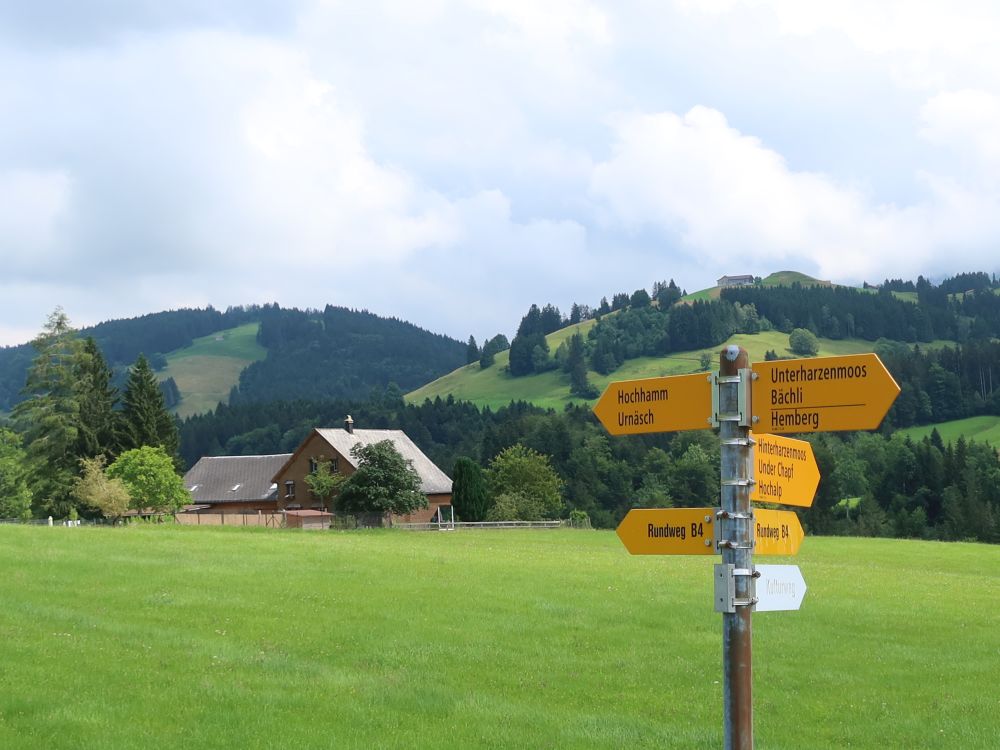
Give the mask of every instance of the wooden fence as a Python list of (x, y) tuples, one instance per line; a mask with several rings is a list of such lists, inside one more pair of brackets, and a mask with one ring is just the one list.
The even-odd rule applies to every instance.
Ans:
[(253, 513), (180, 513), (175, 516), (176, 522), (183, 525), (229, 526), (254, 526), (276, 528), (281, 528), (284, 524), (283, 514), (279, 512)]

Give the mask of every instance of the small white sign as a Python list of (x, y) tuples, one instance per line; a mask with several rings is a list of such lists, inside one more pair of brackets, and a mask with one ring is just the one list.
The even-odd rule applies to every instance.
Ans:
[(798, 566), (794, 565), (756, 565), (755, 569), (760, 575), (755, 582), (755, 594), (758, 601), (755, 606), (755, 612), (799, 610), (807, 588)]

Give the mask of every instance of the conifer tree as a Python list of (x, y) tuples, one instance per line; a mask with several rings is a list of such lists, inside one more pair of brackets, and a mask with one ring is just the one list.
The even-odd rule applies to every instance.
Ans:
[(485, 520), (487, 512), (490, 506), (490, 501), (484, 472), (478, 463), (467, 457), (461, 457), (456, 460), (453, 471), (453, 503), (455, 510), (461, 521), (476, 522)]
[(76, 364), (75, 374), (80, 406), (76, 455), (81, 458), (92, 458), (102, 454), (112, 460), (118, 454), (121, 442), (118, 427), (118, 416), (115, 411), (119, 398), (118, 390), (111, 383), (113, 375), (93, 337), (88, 337), (83, 344), (82, 354)]
[(27, 397), (13, 409), (14, 426), (22, 437), (27, 457), (30, 484), (34, 498), (34, 511), (40, 515), (66, 516), (74, 505), (72, 493), (73, 484), (78, 472), (77, 453), (79, 434), (80, 401), (76, 381), (76, 368), (82, 356), (83, 347), (62, 308), (58, 307), (49, 316), (42, 332), (32, 343), (38, 353), (29, 370), (23, 392)]
[(26, 459), (19, 436), (11, 430), (0, 428), (0, 518), (21, 518), (30, 514), (31, 496), (27, 482)]
[(479, 360), (481, 355), (481, 353), (474, 336), (470, 335), (467, 345), (466, 362), (470, 364)]
[(583, 339), (580, 333), (575, 333), (569, 340), (566, 368), (570, 376), (571, 384), (570, 391), (572, 395), (587, 399), (594, 398), (599, 394), (589, 381), (587, 374), (587, 365)]
[(130, 371), (122, 399), (123, 447), (132, 449), (146, 446), (161, 447), (169, 456), (176, 457), (179, 445), (177, 426), (173, 418), (166, 409), (162, 392), (146, 357), (141, 353)]

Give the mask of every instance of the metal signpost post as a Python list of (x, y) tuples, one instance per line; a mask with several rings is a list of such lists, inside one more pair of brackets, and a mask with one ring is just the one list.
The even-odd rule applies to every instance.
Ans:
[(723, 615), (723, 689), (724, 747), (728, 750), (753, 750), (751, 612), (798, 610), (807, 587), (797, 565), (754, 565), (752, 555), (796, 555), (805, 534), (795, 512), (752, 508), (751, 501), (811, 507), (820, 476), (810, 444), (771, 433), (871, 429), (878, 426), (900, 389), (876, 355), (869, 354), (758, 363), (751, 366), (745, 349), (730, 345), (721, 352), (719, 373), (659, 377), (610, 383), (593, 410), (611, 435), (642, 434), (719, 427), (721, 446), (721, 508), (631, 509), (617, 529), (618, 536), (631, 554), (722, 554), (722, 562), (714, 566), (715, 609)]
[(723, 578), (732, 577), (732, 599), (717, 607), (722, 609), (723, 697), (724, 748), (736, 750), (750, 750), (753, 744), (752, 693), (752, 636), (751, 615), (753, 603), (752, 552), (754, 544), (753, 516), (750, 504), (751, 472), (753, 453), (750, 440), (749, 363), (747, 352), (739, 346), (729, 346), (722, 352), (718, 378), (717, 410), (712, 417), (719, 424), (721, 448), (721, 476), (720, 547), (722, 554)]

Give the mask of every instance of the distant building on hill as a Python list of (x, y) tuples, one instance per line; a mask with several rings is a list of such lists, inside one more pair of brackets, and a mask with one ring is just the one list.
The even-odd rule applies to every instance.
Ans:
[(727, 276), (729, 275), (718, 278), (717, 282), (717, 286), (722, 288), (754, 285), (754, 277), (751, 275), (741, 275)]

